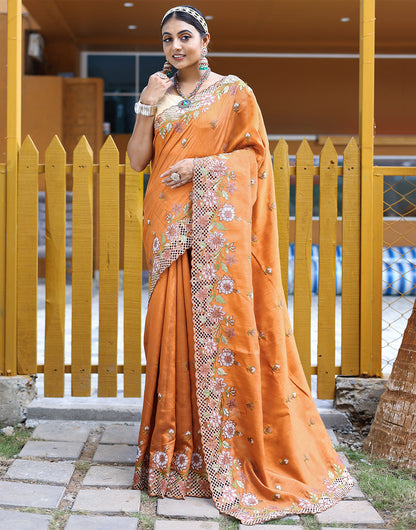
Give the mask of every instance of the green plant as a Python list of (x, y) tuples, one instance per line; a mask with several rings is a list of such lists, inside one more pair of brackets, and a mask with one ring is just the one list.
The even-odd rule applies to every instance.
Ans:
[(0, 459), (9, 459), (13, 458), (17, 454), (18, 454), (30, 437), (32, 433), (32, 429), (27, 429), (22, 426), (15, 426), (13, 429), (13, 433), (9, 435), (8, 434), (4, 434), (4, 430), (0, 432)]
[(376, 459), (364, 453), (345, 450), (344, 452), (354, 465), (353, 473), (356, 477), (360, 487), (363, 492), (381, 514), (384, 519), (389, 522), (389, 527), (395, 530), (403, 530), (416, 529), (416, 470), (408, 470), (399, 468), (394, 462), (384, 459)]
[(313, 515), (306, 515), (301, 517), (302, 526), (308, 530), (319, 530), (320, 526), (319, 524)]

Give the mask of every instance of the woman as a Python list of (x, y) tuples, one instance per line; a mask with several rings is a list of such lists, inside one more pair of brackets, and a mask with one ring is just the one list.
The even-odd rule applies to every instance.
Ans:
[(152, 173), (145, 198), (144, 217), (144, 241), (151, 277), (151, 293), (145, 331), (147, 370), (134, 488), (147, 488), (151, 495), (182, 498), (186, 495), (212, 497), (219, 510), (250, 525), (293, 513), (314, 513), (331, 507), (349, 491), (353, 482), (332, 447), (311, 396), (300, 363), (290, 325), (280, 274), (272, 165), (265, 128), (253, 92), (243, 81), (232, 75), (223, 77), (210, 71), (204, 58), (210, 38), (207, 23), (199, 11), (189, 6), (178, 6), (165, 13), (161, 27), (164, 54), (177, 72), (172, 81), (163, 71), (152, 75), (137, 107), (138, 117), (128, 150), (132, 167), (141, 171), (152, 160)]

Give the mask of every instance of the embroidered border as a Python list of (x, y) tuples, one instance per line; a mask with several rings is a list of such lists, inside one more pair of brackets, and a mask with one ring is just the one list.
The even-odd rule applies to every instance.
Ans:
[[(227, 385), (227, 366), (234, 364), (234, 353), (232, 349), (232, 333), (228, 333), (234, 324), (234, 316), (226, 314), (224, 307), (225, 301), (223, 294), (227, 296), (233, 292), (233, 279), (224, 257), (235, 250), (234, 243), (226, 240), (224, 223), (238, 222), (232, 202), (223, 190), (226, 182), (236, 176), (227, 167), (226, 160), (229, 154), (195, 160), (193, 203), (193, 228), (194, 244), (192, 248), (192, 276), (191, 280), (193, 313), (197, 398), (207, 475), (211, 485), (212, 496), (219, 510), (248, 524), (259, 523), (292, 513), (315, 513), (328, 508), (340, 500), (352, 487), (353, 481), (342, 465), (334, 464), (333, 469), (329, 471), (321, 492), (310, 492), (310, 499), (300, 499), (284, 510), (277, 510), (272, 504), (258, 498), (244, 486), (247, 480), (240, 461), (232, 455), (233, 437), (242, 435), (238, 431), (238, 422), (234, 420), (229, 401), (236, 393), (236, 389)], [(210, 249), (210, 242), (216, 232), (221, 234), (219, 248)]]

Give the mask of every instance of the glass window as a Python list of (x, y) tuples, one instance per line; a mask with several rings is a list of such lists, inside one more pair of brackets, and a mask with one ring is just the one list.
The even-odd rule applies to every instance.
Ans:
[(165, 59), (164, 54), (152, 55), (143, 55), (139, 53), (96, 54), (92, 53), (87, 55), (87, 77), (101, 77), (104, 81), (104, 122), (110, 123), (110, 134), (131, 134), (135, 121), (134, 104), (139, 98), (140, 93), (145, 87), (151, 74), (162, 69)]
[(136, 93), (136, 88), (135, 55), (88, 55), (88, 66), (87, 77), (101, 77), (104, 81), (104, 93), (121, 92)]
[(110, 123), (110, 134), (130, 134), (132, 133), (135, 121), (134, 105), (136, 101), (136, 96), (106, 95), (104, 99), (104, 114), (105, 118), (104, 121)]
[(150, 75), (158, 71), (162, 70), (166, 58), (162, 55), (158, 56), (139, 56), (139, 90), (140, 92), (144, 89), (147, 84)]

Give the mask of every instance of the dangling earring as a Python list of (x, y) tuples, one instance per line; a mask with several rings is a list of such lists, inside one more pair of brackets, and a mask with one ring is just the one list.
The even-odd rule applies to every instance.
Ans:
[(208, 52), (206, 45), (201, 48), (201, 58), (199, 64), (199, 70), (200, 70), (204, 71), (209, 69), (208, 61), (206, 57), (206, 56)]
[(174, 72), (173, 67), (167, 60), (164, 64), (162, 71), (165, 75), (166, 74), (169, 78), (173, 76)]

